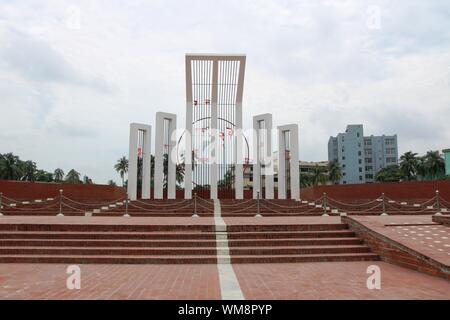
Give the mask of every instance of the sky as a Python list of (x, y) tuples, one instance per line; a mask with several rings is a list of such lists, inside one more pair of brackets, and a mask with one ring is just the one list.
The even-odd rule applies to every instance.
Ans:
[(52, 172), (59, 167), (68, 172), (72, 167), (100, 184), (112, 179), (119, 183), (120, 178), (113, 168), (117, 159), (128, 154), (129, 123), (134, 122), (154, 124), (156, 111), (177, 113), (179, 125), (184, 123), (185, 104), (184, 53), (241, 53), (247, 56), (244, 90), (244, 127), (251, 127), (252, 116), (263, 113), (273, 113), (274, 126), (297, 122), (300, 129), (300, 159), (308, 161), (327, 160), (327, 144), (329, 137), (344, 131), (347, 124), (364, 124), (364, 135), (397, 134), (400, 154), (410, 150), (422, 154), (429, 150), (441, 150), (450, 147), (450, 2), (446, 0), (353, 0), (269, 1), (265, 0), (189, 1), (158, 0), (154, 1), (122, 1), (0, 0), (0, 153), (13, 152), (25, 160), (32, 159), (41, 168)]

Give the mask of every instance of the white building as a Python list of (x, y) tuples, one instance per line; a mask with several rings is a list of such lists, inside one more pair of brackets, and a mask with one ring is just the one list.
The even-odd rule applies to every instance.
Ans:
[(342, 175), (341, 184), (350, 184), (371, 183), (375, 181), (376, 174), (382, 169), (389, 166), (398, 164), (398, 156), (397, 135), (367, 136), (363, 136), (363, 125), (348, 125), (345, 133), (340, 133), (335, 137), (330, 137), (328, 144), (328, 157), (329, 161), (338, 161), (342, 170)]

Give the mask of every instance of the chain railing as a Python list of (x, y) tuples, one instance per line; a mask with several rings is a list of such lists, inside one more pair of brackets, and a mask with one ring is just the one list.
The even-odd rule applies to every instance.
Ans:
[[(422, 202), (408, 204), (404, 201), (397, 201), (388, 197), (383, 193), (378, 198), (361, 203), (349, 203), (331, 198), (325, 193), (319, 198), (313, 201), (302, 201), (300, 206), (292, 203), (281, 204), (279, 200), (262, 199), (258, 191), (256, 199), (241, 200), (231, 204), (222, 204), (223, 213), (231, 213), (254, 212), (258, 215), (265, 212), (281, 214), (294, 214), (299, 213), (304, 214), (316, 212), (326, 215), (329, 211), (333, 213), (346, 212), (358, 214), (365, 213), (417, 213), (443, 212), (450, 209), (450, 202), (440, 196), (439, 190), (435, 191), (435, 196)], [(81, 202), (65, 196), (61, 189), (58, 196), (44, 200), (18, 200), (7, 197), (0, 191), (0, 215), (14, 214), (14, 212), (27, 212), (34, 213), (43, 212), (47, 214), (52, 213), (61, 216), (65, 214), (85, 213), (96, 209), (100, 211), (115, 210), (118, 203), (125, 204), (125, 215), (129, 216), (130, 208), (143, 212), (158, 213), (173, 210), (179, 211), (185, 209), (197, 215), (200, 208), (211, 213), (213, 209), (210, 199), (203, 199), (195, 193), (193, 199), (187, 199), (180, 201), (164, 203), (147, 202), (140, 200), (130, 201), (128, 197), (123, 197), (116, 200), (101, 203)]]

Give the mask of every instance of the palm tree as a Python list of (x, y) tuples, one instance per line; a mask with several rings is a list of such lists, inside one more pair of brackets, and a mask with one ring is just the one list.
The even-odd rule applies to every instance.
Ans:
[(67, 174), (65, 180), (66, 182), (71, 183), (81, 183), (80, 177), (80, 173), (73, 169), (71, 169)]
[(114, 167), (115, 169), (119, 174), (122, 180), (122, 186), (124, 186), (124, 177), (126, 172), (127, 174), (128, 170), (128, 159), (124, 156), (123, 155), (117, 162)]
[(53, 180), (53, 174), (44, 170), (37, 170), (35, 176), (35, 181), (46, 182), (52, 182)]
[(396, 182), (400, 181), (402, 175), (401, 174), (400, 169), (398, 165), (392, 165), (387, 167), (380, 170), (376, 175), (375, 179), (379, 182)]
[(64, 171), (62, 169), (58, 168), (54, 171), (54, 180), (57, 182), (61, 182), (63, 180), (64, 176)]
[(439, 152), (440, 151), (428, 151), (424, 158), (425, 158), (425, 166), (429, 175), (430, 175), (432, 180), (436, 179), (440, 174), (441, 176), (444, 171), (445, 173), (445, 164), (444, 160)]
[(328, 163), (328, 172), (329, 170), (328, 176), (329, 180), (334, 184), (338, 184), (342, 177), (342, 171), (338, 161), (334, 160)]
[(300, 187), (302, 188), (306, 188), (311, 186), (312, 185), (311, 181), (311, 177), (310, 175), (305, 173), (301, 173), (300, 176)]
[(313, 170), (311, 179), (312, 181), (313, 186), (317, 186), (320, 184), (325, 184), (327, 179), (327, 177), (325, 173), (324, 174), (324, 170), (317, 165), (316, 165)]
[(21, 164), (22, 177), (21, 180), (26, 181), (30, 181), (32, 182), (36, 180), (36, 174), (37, 168), (36, 163), (30, 160), (23, 162)]
[(15, 156), (15, 155), (11, 153), (6, 153), (8, 154), (1, 154), (0, 157), (0, 177), (1, 179), (12, 180), (18, 180), (21, 176), (21, 162), (18, 156)]
[[(176, 181), (179, 185), (180, 184), (183, 182), (184, 178), (184, 174), (185, 170), (184, 166), (184, 162), (180, 164), (176, 164), (175, 168), (176, 170)], [(164, 187), (167, 187), (168, 171), (168, 159), (169, 155), (167, 153), (163, 155), (163, 162), (164, 182)]]
[(418, 177), (417, 176), (419, 169), (419, 160), (417, 157), (417, 153), (413, 153), (412, 151), (408, 151), (400, 157), (400, 170), (404, 178), (409, 181), (414, 180)]
[(83, 183), (86, 184), (93, 184), (93, 182), (91, 178), (89, 178), (86, 174), (83, 178)]

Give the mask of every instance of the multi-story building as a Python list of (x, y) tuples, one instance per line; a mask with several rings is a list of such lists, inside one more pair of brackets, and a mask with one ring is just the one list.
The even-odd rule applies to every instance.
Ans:
[(328, 144), (328, 157), (329, 161), (338, 161), (342, 170), (341, 184), (350, 184), (371, 183), (375, 181), (376, 174), (382, 169), (389, 166), (398, 164), (398, 156), (397, 135), (387, 136), (363, 136), (363, 125), (348, 125), (345, 133), (340, 133), (335, 137), (330, 137)]
[[(317, 167), (319, 168), (323, 174), (328, 174), (328, 161), (311, 162), (299, 160), (299, 170), (300, 174), (313, 174)], [(244, 189), (248, 189), (252, 188), (253, 184), (253, 164), (249, 163), (245, 168), (244, 173)], [(277, 152), (273, 152), (274, 166), (274, 185), (277, 189), (278, 179), (278, 156)]]

